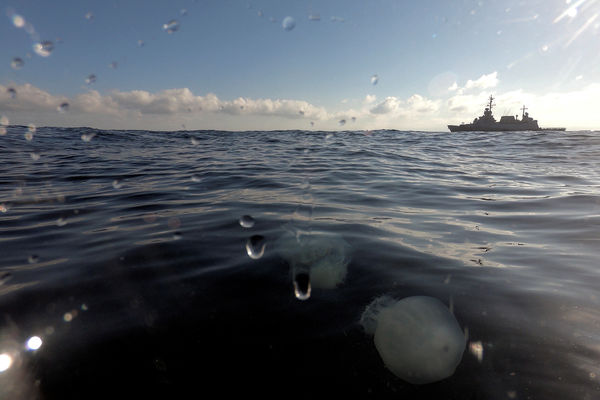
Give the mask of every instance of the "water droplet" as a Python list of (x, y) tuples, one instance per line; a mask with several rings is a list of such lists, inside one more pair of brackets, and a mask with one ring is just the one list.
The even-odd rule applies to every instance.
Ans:
[(118, 189), (122, 188), (123, 184), (118, 180), (114, 180), (112, 183), (112, 185), (114, 189)]
[(294, 289), (294, 293), (296, 298), (303, 301), (309, 299), (311, 295), (311, 287), (309, 274), (306, 272), (300, 272), (295, 275), (293, 283)]
[(191, 181), (197, 183), (202, 181), (200, 180), (202, 180), (200, 176), (196, 175), (192, 175), (191, 177)]
[(28, 257), (28, 261), (30, 264), (37, 263), (39, 260), (39, 256), (34, 254)]
[(109, 64), (109, 68), (113, 69), (117, 69), (118, 65), (118, 63), (114, 61)]
[(138, 40), (137, 43), (138, 47), (143, 47), (145, 46), (145, 42), (142, 40)]
[(73, 319), (73, 314), (69, 312), (68, 312), (63, 315), (63, 320), (66, 322), (71, 322)]
[(11, 67), (16, 70), (17, 70), (21, 69), (24, 65), (24, 61), (20, 58), (19, 57), (15, 57), (11, 62)]
[(85, 80), (86, 84), (90, 85), (91, 84), (95, 83), (97, 78), (95, 74), (90, 74)]
[(86, 134), (82, 134), (81, 136), (81, 140), (85, 142), (89, 142), (95, 137), (95, 133), (90, 133)]
[(5, 204), (0, 204), (0, 212), (4, 213), (8, 212), (9, 207)]
[(67, 223), (66, 219), (62, 217), (60, 218), (56, 221), (56, 225), (60, 227), (65, 226)]
[(177, 240), (181, 239), (182, 235), (181, 232), (177, 231), (175, 231), (172, 236), (173, 240)]
[(346, 120), (344, 119), (340, 119), (342, 120), (338, 120), (340, 121), (338, 122), (340, 126), (344, 126), (346, 124)]
[(180, 11), (180, 15), (182, 16), (186, 16), (188, 14), (188, 10), (186, 9), (181, 9)]
[(36, 161), (40, 159), (40, 154), (36, 152), (32, 152), (31, 154), (30, 152), (30, 156), (32, 160)]
[(0, 118), (0, 125), (3, 126), (8, 126), (9, 124), (9, 120), (6, 116), (2, 115)]
[(296, 24), (295, 19), (289, 16), (287, 17), (285, 17), (282, 22), (282, 26), (285, 31), (290, 31), (294, 29)]
[(167, 33), (171, 34), (179, 30), (179, 23), (177, 20), (173, 19), (168, 22), (169, 23), (163, 24), (163, 31), (164, 29)]
[(0, 286), (4, 284), (9, 281), (12, 277), (12, 274), (8, 272), (2, 272), (4, 273), (0, 273)]
[(69, 103), (67, 102), (62, 102), (57, 108), (57, 109), (60, 113), (64, 113), (68, 111), (69, 107)]
[(2, 136), (6, 135), (7, 132), (6, 127), (2, 126), (0, 126), (0, 136)]
[(259, 259), (263, 256), (266, 246), (266, 242), (265, 238), (261, 235), (252, 235), (248, 240), (246, 244), (246, 250), (249, 257), (253, 259)]
[(321, 19), (319, 14), (310, 14), (308, 17), (309, 20), (314, 21), (320, 21), (320, 19)]
[(89, 12), (85, 14), (85, 17), (86, 19), (91, 21), (92, 19), (93, 21), (94, 16), (92, 12)]
[(7, 91), (11, 99), (12, 97), (12, 99), (16, 98), (17, 93), (15, 89), (11, 87), (7, 89)]
[(376, 85), (377, 84), (379, 79), (377, 74), (376, 74), (372, 75), (372, 76), (370, 80), (372, 85)]
[(21, 15), (15, 14), (12, 17), (12, 21), (14, 26), (18, 28), (21, 28), (25, 26), (25, 20)]
[(193, 137), (189, 140), (191, 140), (191, 144), (193, 145), (197, 145), (199, 143), (197, 139)]
[(51, 53), (53, 51), (54, 47), (53, 43), (50, 41), (43, 41), (34, 44), (33, 47), (34, 52), (40, 56), (44, 57), (48, 57)]
[(255, 222), (254, 218), (249, 215), (243, 215), (239, 220), (239, 224), (244, 228), (251, 228), (254, 226)]
[(36, 126), (33, 124), (29, 124), (28, 127), (28, 132), (33, 133), (31, 134), (35, 134), (37, 130)]
[(33, 139), (33, 134), (30, 132), (26, 132), (24, 135), (25, 139), (28, 141), (32, 141)]

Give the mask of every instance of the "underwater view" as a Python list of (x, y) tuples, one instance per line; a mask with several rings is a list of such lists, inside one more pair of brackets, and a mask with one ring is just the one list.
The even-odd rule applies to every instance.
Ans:
[(0, 399), (217, 398), (527, 399), (600, 399), (600, 117), (595, 106), (600, 95), (599, 2), (595, 0), (413, 2), (324, 0), (320, 2), (190, 0), (109, 2), (16, 0), (0, 6), (0, 171)]

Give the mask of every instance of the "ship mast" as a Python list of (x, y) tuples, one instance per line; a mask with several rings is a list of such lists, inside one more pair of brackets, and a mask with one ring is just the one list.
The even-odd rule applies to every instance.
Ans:
[(523, 105), (522, 110), (522, 116), (523, 120), (525, 116), (525, 110), (529, 109)]
[(494, 99), (492, 95), (490, 95), (489, 102), (489, 109), (490, 113), (492, 110), (492, 106), (494, 105), (496, 105), (492, 103)]

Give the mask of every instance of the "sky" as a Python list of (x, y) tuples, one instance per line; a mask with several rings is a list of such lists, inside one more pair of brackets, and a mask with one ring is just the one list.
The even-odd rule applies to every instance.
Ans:
[(468, 122), (481, 114), (490, 94), (495, 95), (495, 116), (519, 114), (523, 104), (542, 127), (563, 126), (569, 129), (600, 129), (600, 38), (600, 0), (405, 1), (391, 0), (158, 0), (59, 1), (5, 0), (0, 4), (0, 123), (42, 126), (87, 126), (104, 129), (179, 130), (183, 129), (258, 130), (297, 129), (330, 130), (360, 130), (383, 129), (446, 131), (446, 125)]

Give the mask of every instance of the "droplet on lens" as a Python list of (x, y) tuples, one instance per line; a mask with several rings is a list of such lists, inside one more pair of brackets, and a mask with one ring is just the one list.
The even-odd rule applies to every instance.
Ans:
[(113, 188), (116, 189), (120, 189), (123, 185), (119, 180), (114, 180), (112, 184)]
[(21, 69), (24, 65), (24, 61), (20, 58), (19, 57), (15, 57), (11, 62), (11, 67), (16, 70), (17, 70)]
[(28, 262), (32, 264), (35, 263), (37, 263), (39, 260), (39, 256), (34, 254), (28, 257)]
[(31, 154), (30, 152), (30, 156), (32, 160), (36, 161), (40, 159), (40, 154), (36, 152), (32, 152)]
[(301, 272), (296, 274), (294, 278), (293, 284), (294, 288), (294, 293), (296, 298), (303, 301), (309, 299), (311, 295), (311, 287), (309, 274), (306, 272)]
[(254, 218), (249, 215), (243, 215), (239, 220), (239, 224), (244, 228), (251, 228), (254, 226), (255, 222)]
[(374, 74), (371, 78), (371, 83), (372, 85), (376, 85), (378, 83), (378, 79), (379, 79), (377, 74)]
[(62, 217), (57, 220), (56, 225), (60, 227), (65, 226), (67, 224), (67, 220), (66, 222), (65, 218)]
[(29, 124), (28, 127), (28, 132), (33, 133), (31, 134), (35, 134), (37, 130), (36, 126), (33, 124)]
[(90, 133), (88, 134), (82, 134), (81, 136), (81, 140), (85, 142), (90, 142), (93, 138), (95, 135), (94, 133)]
[(25, 133), (24, 136), (27, 141), (32, 141), (33, 139), (33, 134), (29, 131)]
[(48, 57), (51, 53), (54, 48), (54, 44), (50, 41), (44, 41), (33, 44), (33, 48), (34, 52), (40, 56), (44, 57)]
[(16, 98), (17, 93), (15, 89), (11, 87), (7, 89), (7, 91), (11, 99), (12, 97), (12, 99)]
[(62, 102), (57, 108), (58, 111), (62, 113), (64, 113), (68, 111), (69, 107), (69, 103), (67, 102)]
[(253, 259), (259, 259), (263, 256), (266, 246), (266, 242), (265, 238), (261, 235), (252, 235), (248, 240), (246, 244), (246, 250), (249, 257)]
[(192, 145), (196, 145), (198, 144), (198, 140), (196, 138), (192, 137), (191, 139), (191, 143)]
[(18, 28), (21, 28), (25, 26), (25, 20), (21, 15), (15, 14), (12, 17), (12, 21), (14, 26)]
[(95, 74), (91, 74), (86, 78), (85, 83), (89, 85), (95, 83), (97, 78)]
[(163, 31), (164, 29), (167, 33), (171, 34), (179, 30), (179, 23), (177, 20), (173, 19), (168, 22), (169, 23), (163, 24)]
[(285, 17), (282, 22), (282, 26), (285, 31), (289, 31), (293, 30), (296, 24), (295, 19), (289, 16), (287, 17)]

